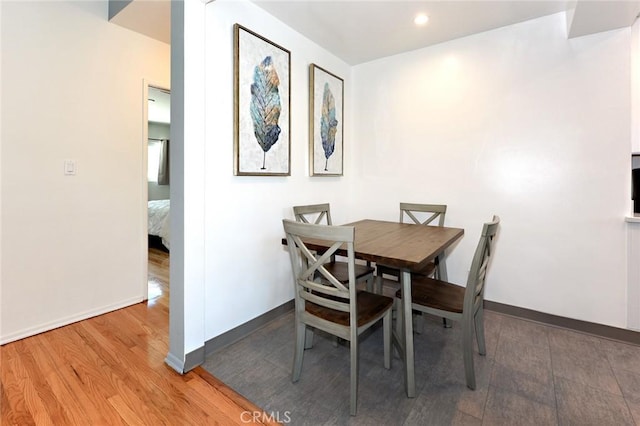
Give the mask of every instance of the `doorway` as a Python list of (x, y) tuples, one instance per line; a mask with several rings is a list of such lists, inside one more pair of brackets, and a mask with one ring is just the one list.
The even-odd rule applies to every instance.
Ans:
[(169, 160), (170, 128), (170, 90), (165, 88), (152, 85), (146, 85), (147, 101), (145, 154), (146, 160), (146, 176), (145, 183), (147, 208), (146, 213), (148, 236), (146, 249), (147, 259), (147, 299), (149, 304), (161, 303), (168, 308), (169, 298), (170, 222), (170, 177)]

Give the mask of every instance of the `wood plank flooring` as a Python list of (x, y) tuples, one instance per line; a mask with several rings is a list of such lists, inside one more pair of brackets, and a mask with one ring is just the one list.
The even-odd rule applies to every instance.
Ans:
[(149, 251), (149, 301), (4, 345), (0, 349), (0, 425), (207, 425), (276, 424), (273, 417), (228, 387), (201, 367), (181, 376), (164, 363), (168, 348), (169, 255), (152, 247)]
[(486, 356), (480, 356), (474, 343), (474, 358), (477, 387), (474, 392), (466, 387), (462, 349), (462, 329), (457, 321), (449, 328), (443, 328), (441, 318), (426, 316), (423, 332), (414, 336), (416, 364), (416, 398), (406, 398), (402, 361), (395, 355), (390, 371), (383, 367), (383, 339), (381, 326), (359, 342), (359, 369), (358, 412), (356, 418), (349, 415), (350, 352), (348, 344), (334, 345), (334, 338), (321, 332), (315, 332), (313, 347), (305, 351), (301, 378), (296, 384), (291, 381), (295, 338), (294, 313), (290, 312), (264, 326), (255, 332), (210, 356), (203, 367), (269, 412), (282, 413), (295, 425), (357, 425), (414, 426), (467, 425), (490, 426), (500, 425), (565, 426), (640, 426), (640, 346), (611, 340), (562, 328), (545, 325), (485, 310)]

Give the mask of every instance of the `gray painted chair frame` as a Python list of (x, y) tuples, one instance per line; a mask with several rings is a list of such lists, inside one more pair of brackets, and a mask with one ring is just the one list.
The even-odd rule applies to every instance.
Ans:
[[(306, 223), (333, 225), (331, 217), (330, 206), (329, 202), (320, 204), (294, 206), (293, 210), (296, 221)], [(356, 264), (355, 270), (356, 272), (356, 283), (366, 282), (367, 289), (373, 292), (375, 268), (369, 265), (362, 265)], [(346, 265), (342, 262), (336, 260), (334, 255), (327, 261), (331, 263), (332, 272), (343, 284), (348, 279)]]
[[(492, 221), (484, 224), (478, 245), (475, 251), (467, 281), (466, 288), (427, 277), (415, 277), (412, 282), (412, 309), (462, 323), (463, 354), (467, 387), (474, 390), (476, 386), (473, 358), (473, 335), (475, 331), (479, 351), (480, 355), (486, 355), (484, 332), (484, 308), (483, 303), (487, 269), (493, 250), (493, 242), (499, 226), (500, 218), (494, 215)], [(449, 310), (444, 306), (461, 306), (461, 313), (457, 309)], [(402, 297), (399, 290), (397, 296)], [(400, 303), (397, 297), (396, 304)], [(403, 328), (404, 324), (399, 325)]]
[[(406, 223), (405, 218), (411, 219), (411, 223), (428, 226), (436, 226), (431, 224), (437, 219), (437, 226), (444, 226), (445, 218), (447, 209), (447, 205), (439, 204), (423, 204), (400, 202), (399, 207), (399, 223)], [(382, 294), (383, 275), (389, 275), (394, 277), (396, 281), (400, 282), (401, 271), (395, 268), (384, 265), (376, 265), (376, 276), (375, 289), (376, 293)], [(445, 263), (439, 261), (440, 257), (438, 257), (423, 270), (420, 274), (428, 276), (432, 276), (446, 280), (447, 278)], [(424, 320), (422, 315), (418, 315), (415, 329), (417, 333), (421, 334), (424, 326)], [(431, 215), (425, 218), (420, 218), (414, 213), (430, 213)], [(445, 327), (451, 326), (444, 317), (443, 322)]]
[[(438, 219), (437, 226), (444, 226), (447, 205), (437, 204), (419, 204), (400, 202), (400, 210), (399, 223), (405, 223), (405, 217), (411, 218), (412, 223), (417, 224), (434, 226), (430, 224)], [(376, 265), (377, 269), (376, 292), (381, 292), (383, 274), (390, 275), (396, 278), (397, 281), (400, 281), (400, 270), (384, 265)], [(436, 277), (440, 278), (439, 268), (436, 260), (429, 266), (429, 270), (425, 271), (424, 275), (431, 275), (435, 273)], [(420, 219), (413, 213), (417, 212), (424, 213), (431, 213), (431, 215), (425, 219)], [(445, 267), (444, 263), (441, 268)]]
[[(300, 378), (306, 341), (313, 327), (319, 329), (350, 342), (350, 414), (356, 416), (357, 406), (359, 336), (382, 318), (383, 323), (384, 361), (385, 368), (390, 369), (391, 365), (392, 312), (393, 302), (391, 298), (356, 289), (354, 240), (355, 228), (351, 226), (336, 226), (307, 224), (284, 219), (283, 224), (286, 235), (294, 281), (295, 303), (295, 321), (296, 339), (292, 381), (297, 382)], [(348, 283), (343, 284), (325, 268), (326, 262), (342, 245), (346, 245), (349, 274)], [(326, 252), (319, 254), (309, 249), (303, 239), (319, 239), (331, 242), (331, 246)], [(317, 272), (322, 275), (323, 280), (317, 280)]]

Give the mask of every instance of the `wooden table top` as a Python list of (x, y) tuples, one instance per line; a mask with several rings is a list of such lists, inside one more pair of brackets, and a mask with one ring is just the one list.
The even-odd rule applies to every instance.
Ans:
[[(355, 227), (355, 239), (354, 246), (356, 259), (357, 258), (402, 269), (417, 270), (423, 268), (439, 254), (464, 235), (464, 230), (460, 228), (429, 226), (366, 219), (344, 225)], [(310, 249), (321, 251), (330, 245), (320, 240), (305, 240)]]

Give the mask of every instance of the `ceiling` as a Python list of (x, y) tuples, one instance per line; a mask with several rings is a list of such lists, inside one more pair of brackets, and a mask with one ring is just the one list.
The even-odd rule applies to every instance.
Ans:
[(109, 0), (110, 6), (110, 15), (112, 9), (116, 11), (115, 16), (110, 16), (110, 23), (111, 22), (145, 35), (168, 44), (170, 43), (170, 28), (171, 6), (170, 1), (164, 0)]
[[(538, 0), (534, 1), (518, 0), (442, 0), (438, 1), (400, 0), (383, 1), (379, 0), (252, 0), (255, 4), (287, 25), (350, 64), (354, 65), (419, 48), (567, 10), (568, 37), (575, 37), (613, 29), (631, 26), (640, 12), (640, 0), (617, 1), (613, 0)], [(168, 43), (170, 40), (170, 2), (165, 0), (133, 0), (110, 21)], [(412, 22), (417, 12), (429, 15), (429, 22), (420, 28)]]
[[(283, 1), (257, 0), (256, 4), (315, 42), (352, 65), (432, 45), (476, 33), (554, 13), (564, 10), (564, 2), (537, 2), (515, 1), (490, 2), (484, 1), (336, 1)], [(418, 13), (428, 14), (430, 20), (426, 25), (419, 27), (412, 22)]]

